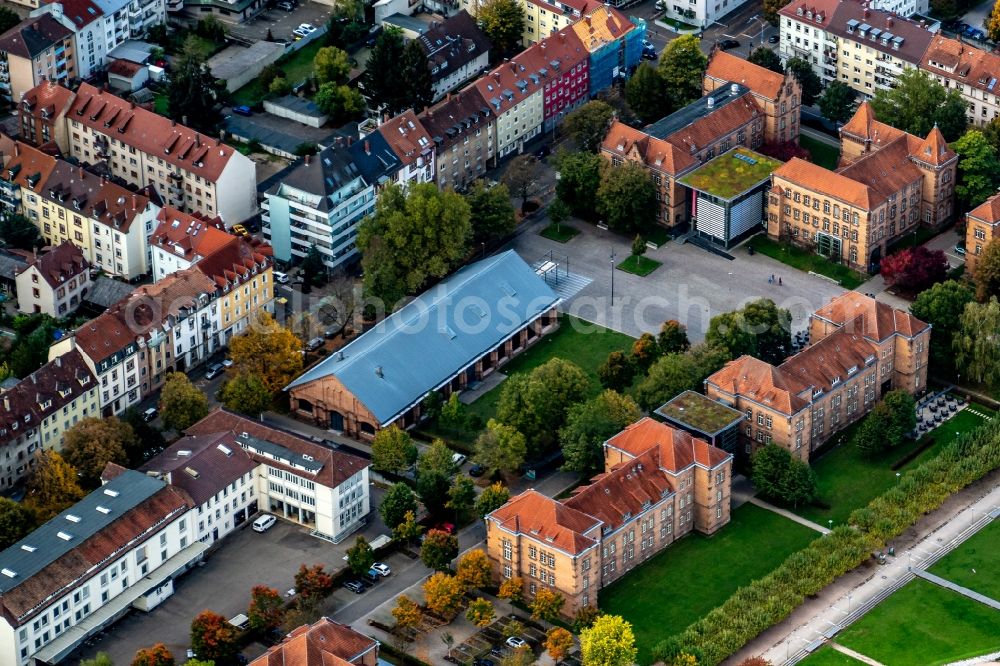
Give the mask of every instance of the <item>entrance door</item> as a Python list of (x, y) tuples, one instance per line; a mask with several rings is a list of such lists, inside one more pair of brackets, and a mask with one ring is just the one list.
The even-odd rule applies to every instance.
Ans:
[(343, 432), (344, 428), (344, 417), (341, 413), (334, 411), (330, 412), (330, 429), (334, 431)]

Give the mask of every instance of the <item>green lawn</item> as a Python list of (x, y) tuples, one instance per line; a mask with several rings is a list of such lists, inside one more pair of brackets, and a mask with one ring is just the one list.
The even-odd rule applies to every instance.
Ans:
[(797, 663), (803, 666), (856, 666), (863, 663), (828, 646), (825, 646)]
[[(563, 314), (559, 328), (502, 367), (500, 371), (509, 376), (516, 373), (528, 372), (555, 357), (573, 361), (584, 370), (590, 381), (592, 395), (597, 395), (601, 388), (597, 373), (597, 369), (612, 351), (628, 351), (635, 340), (630, 336)], [(497, 405), (503, 383), (483, 395), (469, 406), (469, 415), (479, 417), (484, 424), (495, 415)], [(458, 444), (460, 448), (469, 448), (479, 431), (442, 431), (436, 428), (436, 423), (421, 428), (429, 435), (442, 437), (450, 442)]]
[(1000, 561), (997, 556), (1000, 551), (1000, 520), (996, 520), (985, 527), (955, 550), (931, 567), (929, 571), (950, 581), (995, 599), (1000, 599)]
[(551, 224), (540, 232), (540, 235), (551, 240), (562, 243), (566, 243), (580, 233), (577, 229), (566, 224), (557, 225)]
[(737, 588), (767, 574), (790, 554), (801, 549), (820, 535), (814, 531), (755, 505), (745, 504), (733, 511), (731, 522), (714, 536), (706, 537), (696, 533), (685, 537), (601, 592), (599, 605), (603, 612), (620, 615), (632, 623), (639, 649), (638, 664), (651, 663), (651, 650), (660, 641), (683, 630), (693, 622), (724, 602)]
[[(313, 60), (317, 52), (324, 44), (323, 39), (318, 39), (290, 55), (285, 56), (277, 62), (277, 66), (283, 71), (286, 81), (293, 86), (297, 85), (313, 74)], [(252, 106), (262, 101), (267, 93), (259, 79), (255, 79), (233, 93), (234, 103)]]
[[(964, 410), (916, 442), (907, 442), (871, 460), (862, 457), (850, 442), (853, 433), (860, 421), (836, 436), (844, 441), (811, 463), (817, 478), (818, 499), (830, 506), (829, 510), (812, 505), (794, 509), (799, 515), (825, 526), (831, 518), (836, 525), (845, 522), (853, 510), (866, 505), (873, 499), (897, 482), (896, 472), (890, 468), (909, 453), (917, 448), (930, 437), (934, 437), (934, 444), (923, 451), (898, 471), (904, 473), (933, 457), (960, 432), (971, 430), (984, 422), (981, 418)], [(991, 415), (991, 409), (975, 404), (975, 410)]]
[(166, 93), (157, 93), (154, 98), (154, 112), (163, 116), (167, 116), (169, 103), (168, 97)]
[(648, 275), (662, 265), (661, 262), (642, 256), (631, 255), (624, 261), (617, 265), (617, 269), (643, 277)]
[(790, 245), (777, 242), (762, 234), (753, 238), (749, 243), (756, 251), (780, 261), (794, 268), (804, 271), (811, 271), (831, 278), (847, 289), (853, 289), (865, 282), (868, 277), (843, 265), (835, 263), (810, 251)]
[(880, 662), (894, 666), (930, 666), (973, 657), (1000, 649), (1000, 613), (984, 605), (926, 581), (918, 579), (909, 583), (873, 609), (837, 637), (837, 642)]
[(804, 135), (800, 135), (800, 145), (810, 153), (810, 161), (820, 166), (833, 170), (837, 168), (839, 159), (839, 149), (811, 137)]

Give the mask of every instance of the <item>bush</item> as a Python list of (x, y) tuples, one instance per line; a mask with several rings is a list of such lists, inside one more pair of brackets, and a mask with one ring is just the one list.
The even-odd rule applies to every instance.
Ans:
[(805, 598), (816, 594), (840, 576), (862, 564), (870, 555), (915, 523), (921, 516), (936, 509), (951, 495), (1000, 467), (1000, 419), (995, 419), (974, 430), (961, 435), (943, 449), (939, 455), (904, 475), (897, 485), (851, 514), (848, 525), (838, 526), (827, 536), (817, 539), (804, 549), (792, 554), (778, 567), (766, 576), (738, 589), (728, 600), (674, 638), (670, 645), (691, 654), (701, 651), (704, 664), (717, 664), (733, 654), (766, 629), (784, 620)]

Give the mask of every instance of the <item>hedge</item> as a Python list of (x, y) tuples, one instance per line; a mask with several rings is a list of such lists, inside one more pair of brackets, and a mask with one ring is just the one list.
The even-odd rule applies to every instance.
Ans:
[(697, 651), (704, 655), (703, 663), (716, 665), (733, 654), (765, 630), (783, 620), (808, 597), (817, 594), (838, 577), (860, 565), (889, 541), (911, 526), (923, 515), (936, 509), (951, 495), (1000, 467), (1000, 419), (994, 419), (961, 436), (943, 448), (939, 455), (904, 475), (898, 484), (850, 515), (850, 526), (839, 526), (828, 535), (815, 540), (802, 550), (794, 553), (768, 575), (740, 588), (725, 602), (672, 639), (663, 643), (654, 650), (654, 658), (659, 659), (668, 646), (679, 645), (687, 652)]

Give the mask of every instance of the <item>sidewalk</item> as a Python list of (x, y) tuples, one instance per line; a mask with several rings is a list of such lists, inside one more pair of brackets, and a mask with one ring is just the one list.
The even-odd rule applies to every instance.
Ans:
[(749, 502), (767, 510), (782, 516), (825, 535), (830, 533), (830, 529), (808, 520), (790, 511), (775, 506), (767, 502), (756, 497), (750, 497)]
[(884, 566), (875, 565), (871, 560), (836, 580), (814, 599), (806, 601), (784, 621), (766, 631), (731, 658), (730, 663), (737, 663), (746, 657), (759, 655), (775, 664), (793, 664), (819, 647), (890, 594), (915, 577), (909, 567), (925, 569), (952, 550), (990, 521), (990, 514), (1000, 508), (1000, 472), (995, 471), (985, 478), (948, 499), (939, 510), (925, 517), (891, 544), (896, 546), (896, 555)]

